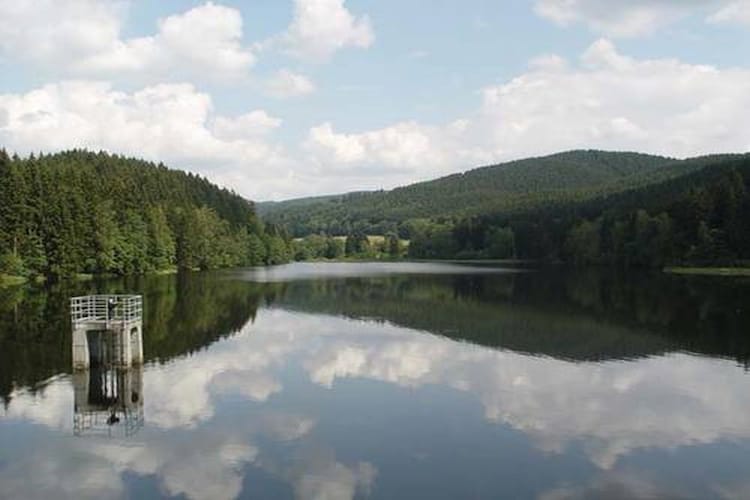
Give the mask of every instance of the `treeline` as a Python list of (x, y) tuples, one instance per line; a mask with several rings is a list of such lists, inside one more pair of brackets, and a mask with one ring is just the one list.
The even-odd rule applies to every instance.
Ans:
[(234, 193), (216, 186), (198, 176), (147, 162), (115, 155), (77, 150), (56, 154), (19, 158), (0, 151), (0, 274), (29, 277), (40, 275), (55, 278), (67, 277), (82, 273), (139, 274), (173, 268), (203, 269), (288, 262), (291, 257), (291, 239), (282, 228), (263, 224), (256, 216), (253, 204)]
[(719, 163), (712, 162), (683, 176), (648, 186), (576, 203), (555, 203), (533, 210), (452, 220), (424, 220), (413, 224), (410, 256), (417, 258), (511, 258), (560, 260), (578, 265), (599, 264), (613, 264), (622, 266), (659, 267), (666, 265), (737, 265), (750, 261), (750, 156), (729, 158)]
[(293, 256), (296, 261), (319, 260), (335, 260), (344, 258), (362, 260), (398, 259), (406, 255), (406, 244), (400, 240), (396, 233), (388, 233), (384, 236), (368, 236), (362, 231), (355, 231), (343, 237), (333, 237), (329, 235), (316, 234), (294, 240), (292, 244)]

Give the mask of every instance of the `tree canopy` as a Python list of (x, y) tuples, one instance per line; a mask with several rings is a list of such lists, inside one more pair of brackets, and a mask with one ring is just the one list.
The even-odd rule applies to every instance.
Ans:
[(5, 151), (0, 152), (0, 273), (25, 276), (41, 275), (63, 277), (83, 273), (138, 274), (171, 268), (201, 269), (286, 262), (290, 257), (290, 240), (284, 231), (273, 226), (264, 226), (257, 218), (253, 204), (235, 193), (221, 188), (194, 174), (168, 169), (163, 165), (109, 154), (76, 150), (50, 155), (31, 156), (27, 158), (10, 157)]

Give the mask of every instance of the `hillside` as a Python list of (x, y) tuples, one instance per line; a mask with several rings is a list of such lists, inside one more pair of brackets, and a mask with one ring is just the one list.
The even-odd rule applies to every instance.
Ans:
[(605, 264), (645, 267), (672, 265), (746, 265), (750, 257), (750, 155), (716, 155), (680, 160), (630, 153), (610, 153), (594, 151), (576, 151), (478, 169), (389, 191), (362, 193), (278, 203), (267, 209), (267, 220), (286, 225), (295, 236), (319, 233), (363, 237), (363, 233), (396, 235), (411, 240), (408, 252), (411, 258), (435, 259), (512, 258), (564, 261), (578, 265)]
[(356, 193), (261, 204), (259, 210), (266, 220), (286, 226), (295, 237), (322, 232), (336, 235), (345, 234), (354, 229), (361, 229), (371, 233), (380, 234), (397, 229), (400, 224), (412, 218), (462, 217), (538, 206), (551, 200), (580, 199), (604, 192), (615, 192), (634, 186), (647, 184), (679, 174), (681, 162), (663, 157), (634, 153), (591, 151), (573, 151), (544, 157), (521, 160), (477, 169), (388, 191)]
[(575, 200), (552, 200), (532, 208), (492, 213), (455, 220), (438, 220), (422, 221), (413, 227), (410, 256), (420, 258), (495, 258), (554, 259), (580, 265), (603, 264), (645, 267), (660, 267), (666, 265), (731, 265), (744, 264), (750, 260), (750, 155), (726, 155), (687, 160), (680, 163), (682, 175), (673, 175), (659, 181)]
[(284, 261), (288, 259), (287, 243), (274, 231), (266, 231), (257, 219), (253, 205), (235, 193), (221, 188), (198, 176), (140, 160), (78, 150), (26, 158), (10, 157), (0, 148), (0, 275), (61, 277), (84, 273), (136, 274), (172, 268), (211, 268)]
[(341, 197), (341, 195), (325, 195), (321, 196), (298, 198), (282, 201), (268, 201), (256, 203), (258, 215), (264, 216), (270, 213), (281, 211), (286, 211), (290, 209), (295, 209), (302, 208), (322, 203), (326, 203), (330, 201), (335, 201)]

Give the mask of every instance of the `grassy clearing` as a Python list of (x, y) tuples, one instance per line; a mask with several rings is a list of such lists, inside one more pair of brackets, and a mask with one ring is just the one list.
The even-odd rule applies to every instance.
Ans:
[(170, 268), (159, 270), (153, 271), (147, 274), (156, 275), (170, 275), (179, 273), (177, 267), (170, 267)]
[(672, 274), (685, 275), (725, 276), (734, 277), (750, 277), (750, 268), (746, 267), (669, 267), (664, 269), (664, 272)]
[(23, 284), (29, 281), (25, 277), (0, 274), (0, 288), (4, 287), (15, 286)]

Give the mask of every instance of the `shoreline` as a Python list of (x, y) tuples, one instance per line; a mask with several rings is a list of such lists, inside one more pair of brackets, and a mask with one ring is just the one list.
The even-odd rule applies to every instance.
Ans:
[[(167, 268), (169, 269), (156, 270), (140, 274), (119, 275), (108, 273), (95, 274), (93, 273), (79, 273), (62, 281), (84, 282), (99, 279), (124, 278), (138, 276), (159, 276), (176, 274), (180, 271), (176, 268)], [(4, 274), (0, 274), (0, 289), (31, 284), (38, 284), (47, 282), (48, 278), (40, 275), (34, 278), (29, 278), (21, 276), (17, 276)], [(194, 273), (199, 271), (190, 271)]]
[(666, 267), (663, 271), (664, 273), (676, 275), (705, 276), (741, 277), (750, 277), (750, 267)]
[[(486, 265), (491, 264), (513, 266), (525, 266), (538, 264), (538, 261), (517, 259), (383, 259), (314, 259), (297, 262), (306, 263), (333, 263), (340, 262), (344, 263), (371, 262), (429, 262), (463, 264), (473, 264)], [(707, 267), (672, 266), (661, 269), (664, 274), (690, 276), (750, 277), (750, 267)], [(72, 278), (73, 281), (88, 281), (100, 278), (121, 278), (137, 276), (157, 276), (177, 274), (181, 271), (173, 267), (168, 269), (157, 270), (137, 275), (124, 275), (120, 276), (105, 273), (101, 274), (79, 274)], [(0, 274), (0, 289), (47, 281), (43, 278), (30, 279), (22, 276), (16, 276), (4, 274)], [(203, 272), (198, 270), (191, 270), (190, 272)]]

